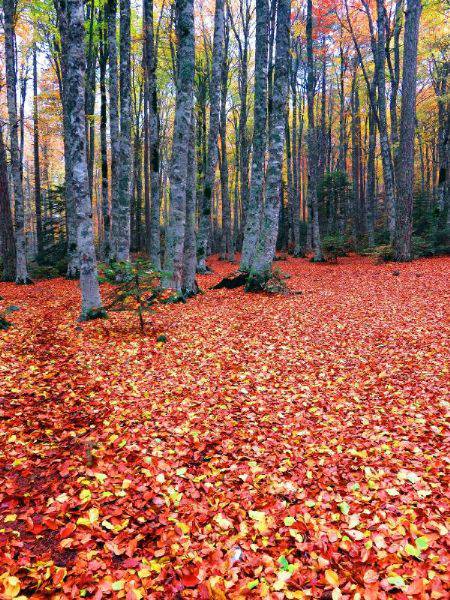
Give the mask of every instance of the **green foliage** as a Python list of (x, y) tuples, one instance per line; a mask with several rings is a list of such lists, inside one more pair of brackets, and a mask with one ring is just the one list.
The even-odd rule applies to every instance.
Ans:
[(141, 332), (145, 329), (144, 312), (151, 312), (153, 306), (167, 298), (167, 292), (160, 287), (161, 273), (155, 270), (150, 262), (143, 259), (138, 259), (133, 262), (117, 262), (104, 265), (100, 265), (100, 283), (110, 283), (111, 287), (106, 298), (105, 307), (106, 311), (124, 311), (133, 312), (138, 316)]
[(251, 292), (266, 292), (274, 294), (285, 293), (287, 289), (285, 281), (286, 277), (280, 269), (273, 269), (272, 271), (268, 271), (264, 273), (249, 273), (245, 287), (245, 290)]
[(31, 278), (36, 280), (51, 279), (56, 278), (60, 276), (60, 274), (57, 268), (53, 266), (45, 265), (40, 265), (36, 263), (31, 263), (29, 266), (29, 270)]
[(328, 235), (323, 238), (322, 243), (322, 248), (325, 258), (329, 262), (336, 262), (338, 257), (343, 257), (347, 255), (350, 249), (349, 247), (349, 243), (344, 236), (338, 235)]

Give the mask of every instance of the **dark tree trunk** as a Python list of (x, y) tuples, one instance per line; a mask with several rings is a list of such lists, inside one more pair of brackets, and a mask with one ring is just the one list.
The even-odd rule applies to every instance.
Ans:
[(37, 65), (37, 54), (36, 43), (33, 46), (33, 142), (34, 164), (34, 180), (35, 202), (36, 229), (37, 245), (37, 249), (38, 253), (42, 253), (43, 249), (42, 212), (42, 201), (41, 186), (40, 169), (39, 146), (39, 126), (38, 103), (38, 88)]
[(16, 252), (12, 214), (8, 183), (6, 152), (3, 136), (3, 127), (0, 126), (0, 234), (1, 256), (3, 263), (3, 268), (2, 281), (14, 281), (16, 268)]
[(417, 52), (419, 32), (420, 15), (422, 9), (421, 0), (408, 0), (405, 21), (403, 60), (403, 73), (400, 130), (399, 173), (396, 227), (394, 245), (395, 258), (399, 261), (407, 261), (411, 260), (412, 215), (414, 186), (414, 151), (416, 92), (417, 66)]

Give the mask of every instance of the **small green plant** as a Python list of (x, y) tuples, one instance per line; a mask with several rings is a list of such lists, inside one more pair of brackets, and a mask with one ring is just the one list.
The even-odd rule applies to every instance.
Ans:
[(349, 246), (347, 240), (343, 236), (337, 235), (330, 235), (324, 237), (322, 241), (322, 247), (325, 258), (327, 262), (337, 262), (337, 257), (343, 257), (347, 255), (349, 250)]
[(138, 317), (141, 331), (145, 330), (144, 313), (152, 311), (154, 305), (166, 299), (169, 292), (161, 288), (160, 283), (161, 273), (155, 270), (150, 262), (143, 259), (138, 259), (133, 262), (118, 262), (100, 266), (100, 283), (107, 283), (112, 286), (107, 294), (105, 305), (105, 311), (121, 311), (134, 312)]
[(0, 330), (6, 331), (10, 326), (11, 328), (12, 324), (11, 322), (7, 320), (5, 311), (1, 312), (0, 313)]

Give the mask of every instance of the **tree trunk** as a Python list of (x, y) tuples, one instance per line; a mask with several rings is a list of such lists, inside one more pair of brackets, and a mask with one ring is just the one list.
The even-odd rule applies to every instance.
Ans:
[(249, 272), (251, 268), (259, 234), (263, 204), (264, 182), (264, 167), (267, 133), (267, 87), (268, 65), (268, 35), (269, 13), (267, 0), (257, 0), (256, 7), (255, 74), (254, 107), (253, 149), (249, 203), (247, 209), (240, 267), (242, 271)]
[(109, 201), (108, 162), (107, 151), (107, 107), (106, 84), (106, 72), (108, 57), (106, 22), (106, 7), (101, 12), (100, 35), (99, 61), (100, 73), (100, 136), (101, 158), (101, 187), (102, 209), (102, 219), (103, 223), (102, 234), (102, 255), (104, 260), (109, 261), (111, 251), (110, 244), (110, 229), (111, 225)]
[(317, 190), (318, 184), (317, 174), (318, 156), (318, 133), (315, 125), (314, 108), (315, 86), (316, 79), (315, 74), (313, 47), (313, 31), (312, 0), (307, 0), (307, 7), (306, 33), (307, 39), (307, 84), (308, 124), (307, 147), (308, 145), (308, 200), (309, 218), (311, 222), (311, 228), (312, 242), (314, 249), (314, 261), (319, 262), (323, 261), (319, 221), (318, 202)]
[(33, 142), (34, 164), (34, 181), (35, 203), (36, 228), (37, 246), (37, 251), (39, 255), (43, 250), (42, 211), (42, 202), (39, 153), (39, 127), (38, 104), (38, 89), (37, 66), (37, 54), (36, 43), (33, 46)]
[(3, 264), (3, 268), (2, 281), (15, 281), (16, 259), (16, 251), (13, 222), (11, 210), (11, 205), (8, 184), (6, 153), (3, 137), (3, 129), (0, 125), (0, 242), (1, 256)]
[(276, 46), (273, 96), (269, 140), (269, 154), (266, 183), (266, 196), (260, 233), (254, 258), (251, 269), (251, 275), (266, 276), (270, 271), (276, 248), (281, 195), (280, 189), (285, 138), (285, 122), (286, 102), (288, 91), (288, 72), (290, 21), (290, 0), (278, 0)]
[(111, 242), (110, 254), (111, 258), (116, 259), (118, 250), (117, 245), (119, 218), (118, 219), (119, 207), (119, 187), (120, 141), (119, 112), (118, 101), (118, 77), (116, 27), (117, 0), (108, 0), (107, 7), (107, 27), (109, 62), (109, 120), (111, 152)]
[(202, 199), (198, 246), (198, 272), (207, 272), (206, 259), (210, 226), (212, 202), (212, 193), (214, 185), (218, 151), (217, 147), (220, 116), (220, 87), (219, 83), (223, 57), (224, 19), (224, 0), (216, 0), (214, 23), (214, 32), (212, 58), (212, 69), (210, 89), (210, 110), (207, 161)]
[(66, 67), (64, 75), (64, 85), (66, 97), (67, 118), (69, 126), (67, 132), (68, 136), (67, 145), (69, 152), (70, 177), (73, 195), (76, 200), (77, 242), (80, 270), (80, 282), (82, 301), (80, 318), (85, 319), (89, 317), (90, 311), (97, 309), (101, 306), (95, 252), (91, 202), (89, 192), (89, 185), (86, 150), (85, 82), (84, 16), (82, 0), (68, 0), (58, 7), (63, 21), (67, 26), (60, 26), (60, 35), (64, 40), (63, 47), (66, 53)]
[(119, 261), (128, 261), (130, 249), (130, 210), (132, 187), (132, 155), (131, 132), (132, 119), (131, 106), (131, 67), (130, 10), (130, 0), (120, 0), (120, 133), (118, 179), (118, 199), (116, 217), (117, 226), (115, 232), (115, 259)]
[(229, 180), (227, 150), (227, 108), (226, 103), (227, 99), (228, 87), (229, 59), (228, 55), (229, 41), (229, 29), (227, 26), (225, 30), (224, 55), (224, 59), (222, 64), (221, 83), (220, 133), (220, 144), (221, 154), (220, 169), (221, 189), (222, 211), (222, 229), (221, 252), (222, 258), (230, 261), (234, 261), (234, 247), (231, 225), (231, 208), (229, 194)]
[(149, 236), (147, 242), (148, 253), (152, 262), (156, 269), (161, 269), (160, 224), (160, 204), (161, 204), (159, 183), (160, 179), (160, 129), (156, 80), (157, 51), (155, 47), (153, 27), (153, 0), (144, 0), (143, 5), (144, 52), (144, 66), (146, 93), (148, 100), (147, 108), (148, 122), (148, 136), (149, 172), (151, 191), (151, 206)]
[(194, 111), (192, 113), (189, 142), (186, 190), (186, 219), (184, 245), (183, 278), (182, 283), (182, 291), (185, 296), (190, 296), (195, 295), (198, 291), (198, 286), (196, 280), (197, 252), (195, 228), (196, 224), (196, 164), (195, 141), (195, 116)]
[(166, 230), (166, 242), (164, 268), (166, 275), (163, 281), (163, 287), (182, 292), (186, 213), (186, 198), (188, 158), (187, 148), (189, 147), (191, 134), (191, 118), (193, 106), (193, 88), (195, 61), (193, 0), (176, 0), (176, 18), (178, 39), (177, 62), (178, 69), (176, 89), (177, 90), (175, 120), (173, 130), (172, 161), (170, 179), (170, 197), (169, 220)]
[(422, 9), (421, 0), (408, 0), (405, 21), (403, 60), (403, 72), (400, 126), (399, 175), (398, 187), (399, 193), (397, 204), (397, 213), (394, 246), (395, 259), (399, 261), (411, 261), (412, 212), (413, 206), (414, 178), (414, 149), (417, 66), (417, 52), (419, 32), (420, 15)]
[(377, 20), (378, 40), (375, 58), (376, 75), (378, 88), (378, 123), (380, 138), (380, 145), (383, 170), (383, 174), (388, 220), (388, 225), (391, 241), (394, 239), (396, 212), (394, 171), (391, 150), (388, 135), (386, 108), (386, 79), (385, 72), (386, 40), (386, 10), (384, 4), (384, 0), (377, 0)]
[(8, 113), (9, 121), (11, 168), (13, 184), (15, 208), (15, 230), (16, 252), (16, 284), (26, 284), (30, 282), (27, 270), (24, 207), (24, 201), (22, 185), (20, 153), (18, 135), (19, 121), (17, 111), (15, 52), (15, 33), (14, 28), (16, 8), (16, 0), (3, 0), (4, 18), (5, 50), (5, 63)]
[(366, 204), (368, 243), (370, 247), (374, 245), (374, 235), (376, 212), (376, 173), (375, 169), (376, 147), (376, 125), (372, 110), (369, 106), (368, 126), (369, 130), (368, 155), (367, 162)]

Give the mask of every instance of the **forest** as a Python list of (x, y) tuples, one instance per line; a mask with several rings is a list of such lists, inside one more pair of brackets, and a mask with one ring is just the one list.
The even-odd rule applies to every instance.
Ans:
[(436, 599), (449, 597), (448, 411), (450, 200), (450, 12), (447, 0), (2, 0), (0, 8), (0, 599), (29, 598), (223, 599)]

